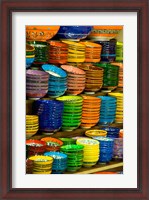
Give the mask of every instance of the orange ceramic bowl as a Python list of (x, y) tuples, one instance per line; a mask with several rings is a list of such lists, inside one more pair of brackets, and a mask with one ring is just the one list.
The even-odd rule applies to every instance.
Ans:
[(41, 41), (45, 41), (50, 39), (54, 37), (58, 31), (60, 27), (61, 26), (26, 26), (26, 39), (29, 40)]

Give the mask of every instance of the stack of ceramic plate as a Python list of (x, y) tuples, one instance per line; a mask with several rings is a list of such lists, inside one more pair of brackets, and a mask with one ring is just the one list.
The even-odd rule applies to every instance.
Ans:
[(52, 166), (52, 174), (60, 174), (64, 172), (66, 170), (67, 166), (67, 155), (63, 153), (57, 152), (47, 152), (43, 154), (46, 156), (54, 157), (53, 158), (54, 160)]
[(123, 129), (120, 129), (119, 136), (119, 138), (123, 138)]
[(100, 136), (106, 137), (107, 135), (107, 131), (105, 130), (100, 130), (94, 129), (92, 130), (87, 130), (85, 133), (86, 136), (93, 138), (94, 137), (99, 137), (97, 136), (101, 137)]
[(34, 61), (35, 59), (35, 48), (27, 44), (26, 45), (26, 68), (30, 67)]
[(42, 65), (42, 69), (48, 73), (50, 74), (48, 86), (48, 93), (49, 97), (54, 98), (58, 97), (63, 95), (67, 89), (67, 73), (65, 71), (58, 67), (54, 65), (50, 65), (48, 64), (46, 65)]
[(64, 145), (76, 144), (76, 141), (72, 138), (58, 138), (63, 142), (63, 146)]
[(39, 130), (43, 132), (42, 133), (46, 135), (50, 135), (57, 131), (61, 128), (62, 124), (62, 115), (64, 106), (62, 102), (55, 100), (37, 100), (34, 104), (34, 110), (35, 114), (39, 116)]
[(79, 42), (68, 41), (64, 40), (66, 41), (62, 41), (67, 44), (68, 44), (68, 57), (67, 62), (84, 62), (85, 60), (85, 45), (78, 43)]
[(99, 159), (99, 155), (100, 151), (99, 146), (99, 142), (96, 140), (88, 138), (86, 140), (86, 138), (84, 139), (78, 139), (76, 143), (80, 145), (83, 145), (84, 146), (84, 150), (83, 165), (85, 167), (91, 167), (95, 165)]
[(116, 93), (112, 92), (108, 94), (108, 95), (116, 98), (117, 100), (116, 111), (116, 115), (115, 122), (118, 123), (123, 123), (123, 93)]
[(114, 127), (103, 127), (105, 128), (101, 128), (106, 131), (107, 131), (107, 137), (112, 138), (118, 138), (119, 136), (119, 134), (120, 128)]
[(119, 63), (115, 62), (110, 64), (119, 66), (119, 74), (118, 83), (118, 87), (123, 87), (123, 63)]
[(86, 73), (86, 77), (85, 92), (87, 93), (91, 93), (89, 92), (93, 93), (98, 91), (102, 88), (103, 82), (103, 75), (104, 71), (103, 69), (92, 65), (93, 64), (84, 63), (77, 66), (79, 67), (79, 68), (84, 70)]
[(116, 88), (118, 86), (119, 74), (119, 66), (113, 65), (112, 65), (108, 63), (100, 62), (102, 63), (97, 63), (96, 66), (104, 69), (103, 85), (102, 89), (103, 88), (111, 89), (111, 90)]
[(100, 145), (100, 155), (99, 162), (102, 163), (106, 163), (112, 160), (113, 154), (113, 147), (114, 143), (113, 139), (106, 137), (94, 137), (94, 139), (99, 141)]
[(37, 115), (26, 115), (26, 137), (27, 139), (36, 134), (39, 128), (39, 120)]
[(94, 42), (84, 41), (86, 42), (81, 42), (81, 44), (84, 44), (86, 48), (85, 51), (85, 62), (91, 62), (93, 63), (100, 62), (101, 58), (101, 54), (102, 46), (100, 44), (92, 43)]
[(60, 151), (67, 155), (68, 158), (67, 163), (67, 171), (73, 171), (73, 172), (78, 170), (82, 167), (83, 161), (83, 151), (84, 147), (83, 145), (79, 145), (73, 144), (71, 145), (65, 145), (60, 148)]
[(27, 43), (35, 48), (35, 57), (34, 64), (43, 64), (48, 63), (48, 47), (49, 49), (48, 44), (47, 42), (37, 41), (28, 41)]
[(81, 122), (81, 127), (84, 128), (90, 128), (94, 126), (98, 123), (100, 117), (100, 113), (101, 99), (100, 99), (96, 97), (82, 95), (83, 99), (82, 115)]
[(115, 138), (114, 141), (113, 156), (114, 159), (123, 159), (123, 138)]
[(28, 159), (34, 161), (33, 174), (51, 174), (52, 171), (53, 157), (48, 156), (44, 156), (40, 155), (42, 156), (33, 156)]
[(61, 39), (63, 39), (75, 41), (80, 41), (78, 40), (83, 39), (87, 37), (90, 33), (93, 27), (91, 26), (61, 26), (57, 34), (57, 36)]
[(71, 131), (79, 127), (81, 123), (82, 107), (83, 102), (83, 98), (80, 96), (75, 96), (69, 95), (71, 96), (66, 96), (58, 97), (57, 100), (62, 101), (64, 104), (64, 109), (62, 119), (63, 120), (62, 125), (62, 130)]
[(123, 43), (121, 42), (117, 42), (116, 45), (116, 61), (119, 62), (123, 62)]
[(33, 155), (41, 155), (45, 152), (46, 148), (46, 142), (38, 140), (30, 139), (28, 140), (26, 140), (26, 144), (28, 147), (28, 157), (32, 156)]
[(107, 96), (99, 96), (97, 97), (101, 99), (100, 117), (99, 124), (105, 125), (113, 123), (115, 121), (116, 113), (116, 106), (117, 106), (116, 102), (116, 98)]
[(68, 45), (60, 41), (49, 41), (49, 63), (56, 64), (63, 64), (67, 63), (68, 51)]
[(85, 87), (85, 85), (86, 75), (84, 71), (76, 67), (74, 67), (70, 65), (61, 65), (61, 68), (66, 71), (68, 75), (67, 84), (67, 92), (68, 94), (77, 95), (83, 92), (83, 91)]
[(97, 43), (101, 45), (102, 46), (101, 59), (102, 62), (114, 62), (116, 57), (116, 41), (117, 40), (113, 39), (109, 41), (98, 41)]
[(46, 138), (43, 138), (40, 140), (46, 142), (46, 146), (47, 144), (46, 149), (47, 153), (49, 151), (51, 151), (55, 152), (60, 150), (60, 148), (63, 144), (64, 143), (60, 140), (56, 138), (48, 137), (44, 137)]
[(26, 174), (32, 174), (34, 165), (34, 162), (31, 160), (27, 159), (26, 162)]
[(43, 97), (47, 94), (48, 90), (48, 86), (49, 74), (45, 72), (38, 70), (30, 70), (30, 69), (26, 71), (26, 94), (28, 98), (36, 100)]
[(120, 32), (123, 28), (123, 26), (105, 26), (101, 25), (99, 26), (93, 26), (93, 28), (89, 36), (90, 39), (96, 41), (109, 41), (111, 39), (116, 37)]

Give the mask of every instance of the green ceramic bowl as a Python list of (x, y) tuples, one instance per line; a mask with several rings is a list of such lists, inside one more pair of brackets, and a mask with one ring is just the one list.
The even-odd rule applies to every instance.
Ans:
[(65, 145), (76, 144), (76, 141), (74, 139), (70, 138), (59, 138), (63, 143), (63, 147)]
[(68, 152), (75, 152), (82, 151), (84, 148), (84, 146), (82, 145), (70, 144), (72, 145), (65, 145), (60, 148), (61, 151)]

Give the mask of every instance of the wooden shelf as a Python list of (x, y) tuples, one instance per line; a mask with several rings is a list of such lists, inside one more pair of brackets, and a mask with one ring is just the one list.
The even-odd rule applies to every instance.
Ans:
[(122, 160), (121, 162), (116, 161), (112, 161), (107, 164), (97, 164), (94, 166), (90, 168), (87, 168), (83, 167), (79, 170), (75, 172), (65, 172), (65, 174), (90, 174), (98, 172), (107, 171), (114, 171), (112, 172), (119, 171), (123, 171), (123, 164)]
[[(52, 137), (57, 138), (70, 137), (83, 136), (85, 132), (85, 131), (93, 129), (99, 129), (103, 127), (101, 126), (97, 126), (93, 127), (89, 129), (85, 129), (79, 128), (75, 130), (71, 131), (59, 131), (49, 136)], [(37, 134), (31, 137), (31, 139), (40, 139), (44, 137), (48, 137), (47, 136), (42, 134), (43, 133), (37, 133)], [(123, 124), (119, 123), (116, 124), (116, 123), (109, 125), (112, 127), (117, 127), (121, 129), (123, 128)]]

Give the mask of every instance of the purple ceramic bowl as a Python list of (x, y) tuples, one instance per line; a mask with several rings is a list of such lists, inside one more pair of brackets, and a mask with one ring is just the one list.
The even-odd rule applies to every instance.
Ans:
[(40, 77), (49, 78), (49, 73), (39, 70), (34, 70), (28, 69), (30, 70), (26, 70), (26, 76), (29, 77)]

